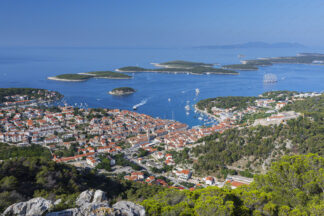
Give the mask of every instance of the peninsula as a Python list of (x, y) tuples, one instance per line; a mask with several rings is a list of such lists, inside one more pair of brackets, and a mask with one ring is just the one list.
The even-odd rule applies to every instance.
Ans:
[(157, 67), (161, 67), (159, 68), (145, 68), (134, 66), (129, 66), (120, 68), (115, 71), (122, 72), (148, 72), (169, 73), (186, 73), (198, 75), (207, 74), (226, 74), (235, 75), (240, 74), (234, 70), (230, 70), (222, 68), (217, 68), (213, 67), (213, 64), (208, 64), (197, 62), (192, 62), (184, 61), (176, 60), (178, 61), (173, 61), (161, 63), (152, 63)]
[(132, 78), (131, 76), (121, 73), (110, 71), (95, 71), (93, 72), (87, 72), (75, 74), (63, 74), (53, 77), (48, 77), (49, 80), (63, 81), (72, 82), (76, 82), (85, 81), (91, 78), (96, 78), (115, 79), (128, 79)]
[(136, 92), (136, 90), (132, 88), (128, 87), (118, 87), (120, 88), (116, 88), (108, 92), (110, 93), (108, 94), (120, 96), (132, 94)]

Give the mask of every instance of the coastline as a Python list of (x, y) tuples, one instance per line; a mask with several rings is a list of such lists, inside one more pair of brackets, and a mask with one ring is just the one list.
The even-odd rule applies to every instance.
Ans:
[(206, 111), (199, 109), (195, 103), (194, 108), (196, 111), (208, 116), (213, 118), (217, 120), (219, 123), (220, 121), (220, 119), (215, 116), (211, 114)]
[(107, 92), (111, 95), (116, 96), (120, 96), (129, 95), (134, 93), (136, 92), (131, 92), (119, 93), (115, 93), (112, 91)]
[(62, 81), (65, 82), (80, 82), (87, 81), (87, 79), (85, 80), (77, 80), (67, 79), (63, 79), (55, 77), (47, 77), (48, 80)]
[(179, 74), (177, 73), (183, 74), (188, 73), (194, 75), (208, 75), (212, 74), (219, 75), (239, 75), (238, 71), (237, 73), (231, 73), (215, 72), (209, 72), (199, 73), (195, 73), (187, 71), (179, 71), (175, 72), (171, 71), (156, 71), (152, 70), (140, 71), (126, 71), (117, 69), (114, 71), (118, 72), (131, 73), (143, 73), (141, 72), (148, 73), (164, 73)]
[(129, 77), (103, 77), (97, 76), (93, 74), (87, 73), (77, 73), (80, 75), (84, 75), (93, 76), (90, 78), (94, 78), (109, 79), (131, 79), (132, 77), (127, 78)]

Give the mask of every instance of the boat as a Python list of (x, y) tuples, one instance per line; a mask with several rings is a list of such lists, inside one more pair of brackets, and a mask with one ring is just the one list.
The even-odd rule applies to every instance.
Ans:
[(186, 105), (185, 108), (186, 110), (190, 110), (190, 105)]
[(145, 104), (146, 104), (147, 100), (148, 99), (145, 99), (140, 102), (140, 103), (133, 106), (133, 110), (137, 110), (137, 108)]
[(199, 88), (196, 88), (195, 90), (197, 96), (200, 92)]

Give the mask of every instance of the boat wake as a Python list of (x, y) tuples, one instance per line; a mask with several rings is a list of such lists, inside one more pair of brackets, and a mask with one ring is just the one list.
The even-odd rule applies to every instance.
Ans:
[(133, 106), (133, 110), (135, 110), (141, 106), (145, 105), (147, 103), (148, 99), (143, 99), (141, 102)]

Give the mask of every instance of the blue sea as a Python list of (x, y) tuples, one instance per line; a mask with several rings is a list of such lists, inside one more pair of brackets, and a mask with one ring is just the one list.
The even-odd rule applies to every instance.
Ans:
[[(193, 105), (201, 99), (220, 96), (255, 96), (266, 91), (277, 90), (314, 91), (320, 92), (324, 90), (324, 66), (316, 65), (299, 65), (283, 64), (266, 67), (262, 67), (257, 71), (241, 71), (239, 75), (198, 75), (176, 74), (146, 73), (135, 73), (133, 79), (127, 80), (92, 79), (85, 82), (63, 82), (47, 80), (47, 76), (53, 76), (65, 73), (76, 73), (103, 70), (111, 70), (125, 66), (153, 67), (150, 63), (163, 62), (173, 60), (183, 60), (222, 64), (231, 64), (241, 62), (237, 55), (242, 54), (247, 56), (243, 59), (252, 59), (262, 57), (271, 57), (295, 55), (300, 52), (317, 52), (324, 53), (324, 50), (307, 48), (301, 49), (208, 49), (180, 48), (84, 48), (0, 48), (0, 88), (15, 87), (25, 87), (42, 88), (58, 91), (65, 95), (64, 102), (72, 105), (94, 107), (116, 108), (132, 110), (133, 105), (143, 102), (147, 102), (138, 108), (137, 112), (144, 113), (156, 117), (172, 119), (185, 123), (191, 126), (207, 124), (211, 120), (201, 119), (199, 114), (194, 112)], [(111, 89), (124, 86), (132, 87), (138, 91), (134, 94), (127, 96), (113, 96), (106, 93)], [(263, 76), (267, 73), (273, 73), (279, 78), (277, 83), (269, 85), (263, 84)], [(185, 108), (186, 104), (192, 107), (188, 112)], [(195, 90), (197, 87), (200, 91), (198, 95)]]

